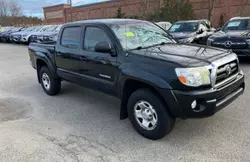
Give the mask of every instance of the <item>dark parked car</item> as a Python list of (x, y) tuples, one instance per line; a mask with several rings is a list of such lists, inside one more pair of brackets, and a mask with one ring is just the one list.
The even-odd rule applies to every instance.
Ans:
[(205, 45), (207, 41), (207, 38), (212, 35), (215, 31), (215, 30), (211, 25), (211, 23), (207, 20), (190, 20), (188, 21), (180, 21), (173, 24), (169, 30), (169, 32), (173, 37), (176, 41), (183, 43), (194, 43), (201, 44)]
[(4, 30), (0, 32), (0, 39), (1, 41), (1, 36), (5, 33), (6, 33), (12, 30), (13, 29), (15, 28), (13, 27), (5, 27), (1, 30)]
[(12, 41), (11, 36), (12, 33), (23, 31), (27, 28), (25, 27), (17, 27), (13, 28), (8, 31), (4, 32), (0, 34), (0, 38), (2, 42), (11, 42)]
[(240, 69), (237, 56), (233, 53), (227, 50), (220, 49), (191, 44), (178, 44), (169, 35), (165, 30), (150, 22), (138, 20), (122, 19), (101, 19), (97, 20), (90, 20), (71, 23), (64, 25), (60, 31), (56, 44), (39, 44), (33, 43), (29, 45), (29, 55), (32, 67), (37, 71), (38, 81), (44, 90), (49, 95), (55, 95), (60, 92), (61, 84), (63, 80), (85, 86), (89, 88), (109, 94), (121, 99), (120, 118), (124, 119), (128, 117), (136, 130), (145, 137), (156, 140), (163, 137), (173, 129), (175, 122), (175, 118), (200, 118), (210, 116), (235, 100), (238, 96), (242, 94), (245, 88), (244, 75)]
[(235, 53), (239, 56), (250, 56), (250, 17), (236, 17), (234, 18), (233, 18), (222, 27), (220, 31), (214, 34), (208, 39), (207, 44), (213, 46), (226, 49), (232, 49), (234, 53)]

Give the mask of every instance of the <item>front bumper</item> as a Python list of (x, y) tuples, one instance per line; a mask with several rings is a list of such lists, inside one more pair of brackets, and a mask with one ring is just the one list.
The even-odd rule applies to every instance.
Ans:
[[(244, 93), (245, 85), (244, 80), (244, 76), (243, 72), (239, 73), (239, 74), (235, 80), (230, 83), (219, 89), (212, 89), (193, 91), (189, 91), (171, 90), (171, 92), (161, 92), (162, 95), (165, 95), (164, 98), (167, 103), (169, 108), (172, 115), (176, 117), (185, 119), (188, 118), (201, 118), (211, 116), (231, 103), (242, 94)], [(192, 109), (191, 105), (193, 101), (197, 100), (197, 105), (195, 109)]]
[(11, 36), (11, 41), (13, 42), (20, 43), (21, 37), (22, 36)]
[(26, 43), (30, 40), (29, 39), (28, 37), (22, 37), (20, 40), (20, 42), (25, 43)]

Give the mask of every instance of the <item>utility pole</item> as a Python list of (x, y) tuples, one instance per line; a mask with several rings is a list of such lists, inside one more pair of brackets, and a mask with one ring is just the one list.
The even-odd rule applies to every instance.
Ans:
[(70, 5), (70, 19), (72, 23), (72, 0), (68, 0), (68, 4)]

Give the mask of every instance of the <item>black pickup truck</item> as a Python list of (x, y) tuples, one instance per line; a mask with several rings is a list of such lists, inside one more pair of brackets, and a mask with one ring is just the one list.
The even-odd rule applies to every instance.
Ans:
[(158, 26), (150, 22), (138, 20), (126, 19), (100, 19), (98, 20), (90, 20), (75, 22), (63, 25), (60, 31), (56, 45), (48, 44), (29, 44), (29, 53), (31, 64), (37, 71), (38, 80), (45, 92), (49, 95), (56, 95), (61, 90), (61, 81), (67, 81), (109, 94), (121, 99), (120, 118), (125, 119), (128, 117), (136, 130), (145, 137), (155, 140), (163, 137), (171, 132), (175, 123), (175, 119), (199, 118), (211, 116), (233, 101), (245, 91), (244, 73), (240, 70), (237, 56), (232, 52), (222, 49), (190, 44), (179, 44), (175, 42), (169, 34)]

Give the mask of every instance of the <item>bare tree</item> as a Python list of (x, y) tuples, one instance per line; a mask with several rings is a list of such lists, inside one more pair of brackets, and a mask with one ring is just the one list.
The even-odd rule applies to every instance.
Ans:
[(8, 7), (7, 0), (0, 0), (0, 22), (2, 26), (3, 24), (4, 26), (5, 22), (8, 12), (7, 13)]
[(155, 15), (152, 15), (149, 20), (153, 21), (157, 20), (158, 21), (168, 21), (173, 23), (180, 20), (184, 20), (193, 19), (194, 14), (193, 16), (192, 3), (189, 1), (191, 0), (164, 0), (162, 4), (161, 3), (161, 7), (160, 11), (156, 12)]
[(239, 13), (240, 16), (249, 16), (250, 13), (249, 8), (249, 4), (250, 4), (248, 0), (242, 0), (242, 3), (238, 13)]
[(2, 17), (3, 16), (7, 16), (7, 15), (8, 11), (7, 13), (8, 7), (8, 5), (7, 0), (0, 0), (0, 16)]
[(144, 11), (143, 16), (145, 17), (148, 13), (148, 0), (144, 0)]
[(18, 4), (16, 0), (11, 0), (9, 3), (9, 8), (10, 16), (14, 17), (18, 17), (21, 16), (21, 8), (19, 4)]
[(12, 0), (10, 1), (9, 2), (9, 7), (8, 5), (9, 10), (9, 14), (12, 20), (11, 24), (14, 25), (16, 25), (20, 23), (19, 21), (20, 21), (19, 17), (21, 16), (21, 8), (19, 4), (18, 4), (16, 0)]
[(212, 18), (213, 18), (214, 11), (216, 0), (208, 0), (209, 4), (208, 15), (208, 20), (212, 22)]

